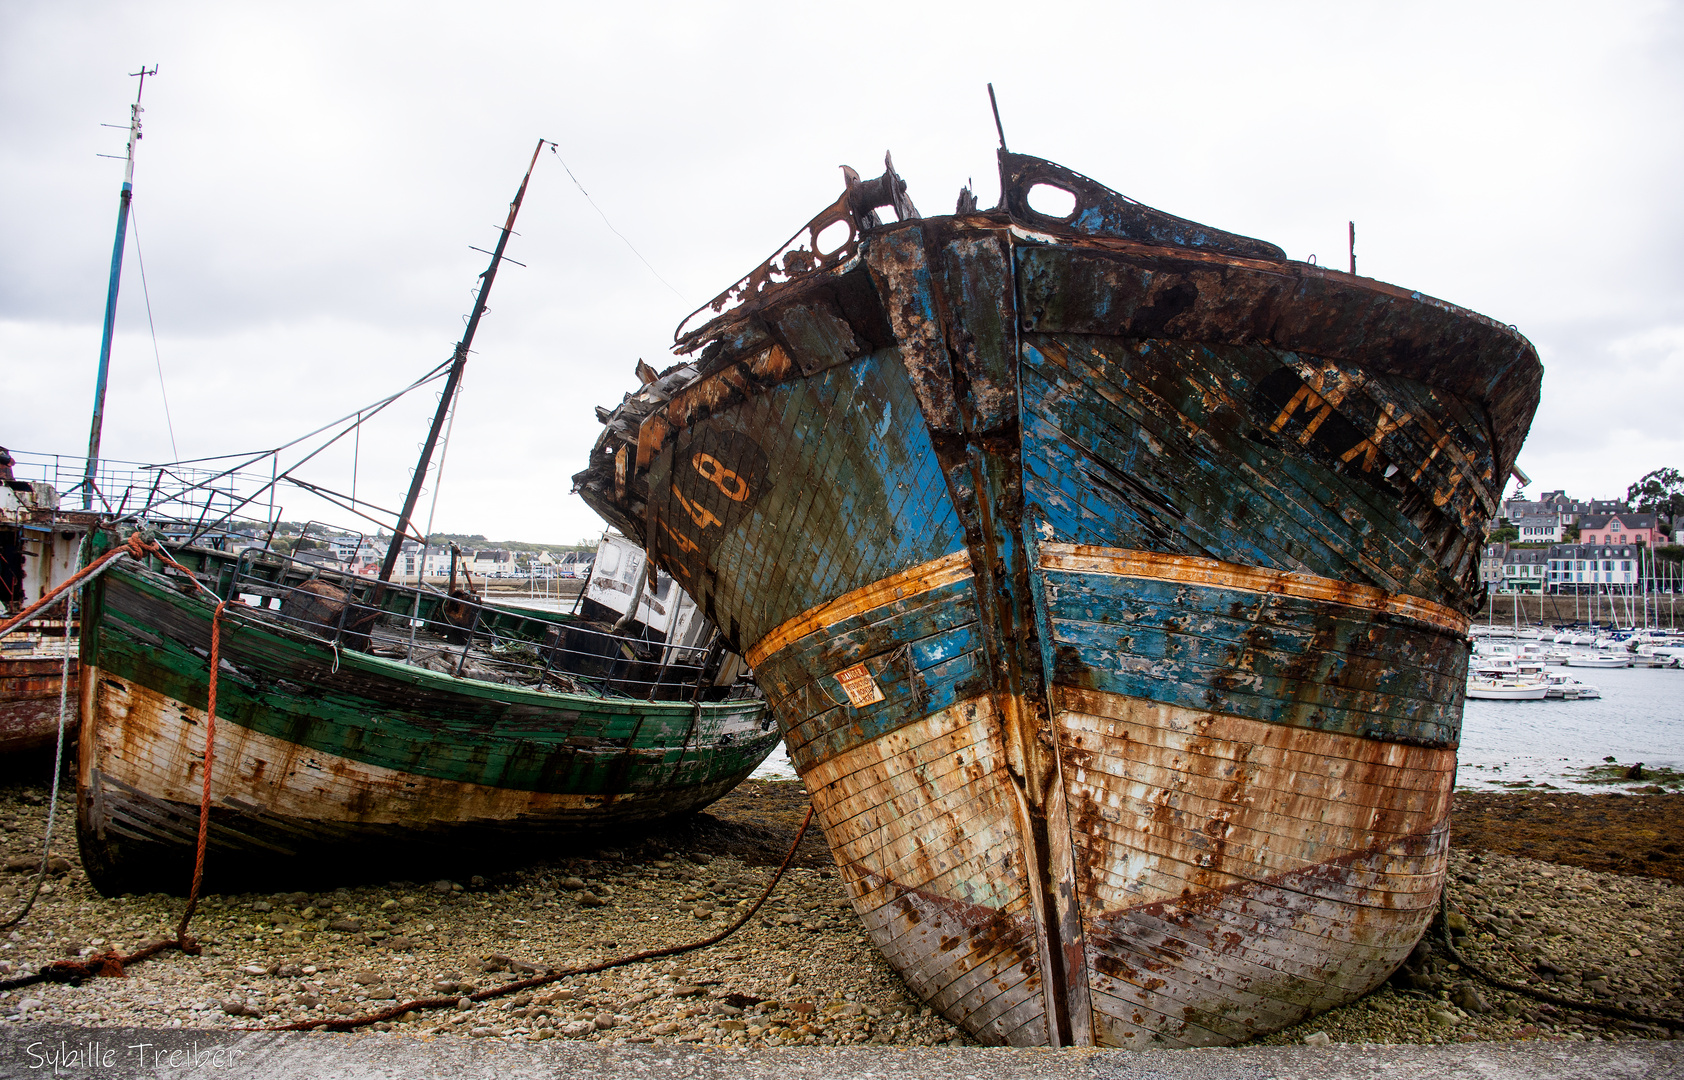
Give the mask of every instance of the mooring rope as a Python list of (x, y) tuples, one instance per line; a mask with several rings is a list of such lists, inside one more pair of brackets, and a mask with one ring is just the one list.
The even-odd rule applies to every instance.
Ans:
[[(200, 955), (201, 947), (186, 929), (196, 909), (206, 852), (212, 776), (213, 744), (219, 666), (221, 621), (227, 604), (199, 581), (198, 577), (171, 557), (157, 541), (136, 530), (126, 541), (76, 574), (18, 618), (19, 623), (53, 597), (106, 571), (118, 556), (127, 555), (139, 562), (150, 554), (180, 571), (216, 604), (211, 624), (204, 778), (195, 864), (188, 900), (174, 939), (161, 940), (125, 956), (112, 948), (82, 960), (60, 960), (44, 966), (32, 974), (0, 982), (0, 990), (9, 990), (45, 982), (79, 983), (88, 978), (99, 976), (122, 977), (125, 967), (172, 948), (191, 955)], [(38, 878), (36, 893), (9, 926), (24, 918), (41, 886)], [(61, 750), (66, 688), (61, 688)], [(48, 834), (49, 842), (54, 811), (49, 809)], [(56, 803), (58, 773), (55, 765), (54, 794)], [(43, 857), (43, 876), (47, 859)]]
[(1507, 980), (1490, 973), (1477, 963), (1463, 954), (1452, 943), (1446, 915), (1452, 906), (1446, 888), (1441, 894), (1441, 904), (1437, 920), (1443, 945), (1450, 958), (1490, 985), (1543, 1002), (1577, 1011), (1594, 1013), (1626, 1021), (1679, 1030), (1684, 1029), (1684, 1019), (1654, 1015), (1596, 1002), (1575, 1000)]
[(454, 1007), (463, 998), (476, 1002), (546, 985), (578, 975), (591, 974), (617, 967), (678, 955), (717, 944), (732, 935), (753, 917), (775, 890), (793, 859), (810, 825), (814, 811), (811, 804), (787, 854), (761, 895), (750, 908), (733, 923), (719, 933), (693, 943), (645, 951), (593, 964), (551, 971), (546, 974), (466, 995), (420, 999), (354, 1018), (313, 1020), (265, 1028), (248, 1028), (242, 1030), (305, 1031), (314, 1030), (345, 1031), (402, 1016), (405, 1012)]
[(68, 691), (70, 680), (70, 629), (75, 593), (70, 593), (64, 597), (64, 634), (57, 734), (47, 821), (43, 838), (41, 860), (30, 895), (16, 914), (0, 923), (0, 930), (15, 926), (29, 914), (45, 882), (51, 857), (51, 846), (63, 759), (64, 738), (68, 708)]
[(207, 715), (203, 761), (203, 785), (194, 869), (187, 903), (177, 930), (177, 940), (184, 943), (184, 951), (197, 952), (197, 944), (188, 933), (188, 925), (196, 909), (202, 881), (208, 838), (209, 815), (211, 800), (218, 673), (220, 664), (220, 644), (221, 624), (228, 602), (224, 600), (218, 602), (212, 616), (209, 657), (210, 675), (208, 682)]

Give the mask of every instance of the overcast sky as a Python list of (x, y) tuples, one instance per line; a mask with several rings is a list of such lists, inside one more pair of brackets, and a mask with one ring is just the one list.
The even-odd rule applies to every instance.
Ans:
[[(0, 444), (78, 457), (86, 443), (122, 162), (123, 134), (141, 63), (161, 68), (146, 85), (133, 205), (158, 339), (154, 357), (135, 242), (130, 234), (106, 412), (105, 457), (151, 462), (269, 448), (398, 388), (450, 355), (488, 249), (539, 136), (561, 145), (540, 159), (509, 254), (475, 344), (438, 502), (435, 529), (556, 543), (595, 537), (601, 524), (568, 489), (599, 429), (591, 406), (619, 402), (639, 357), (664, 368), (675, 323), (765, 257), (840, 191), (840, 163), (873, 177), (889, 149), (924, 214), (948, 213), (967, 179), (988, 207), (998, 194), (985, 82), (995, 82), (1011, 148), (1054, 159), (1151, 205), (1342, 267), (1347, 219), (1357, 221), (1359, 271), (1512, 322), (1536, 344), (1546, 367), (1542, 404), (1520, 462), (1538, 489), (1612, 498), (1648, 469), (1684, 465), (1683, 18), (1678, 4), (740, 4), (66, 4), (5, 0), (0, 22)], [(356, 452), (358, 494), (396, 506), (434, 403), (422, 393), (318, 460), (312, 479), (348, 487)], [(649, 265), (614, 234), (563, 169), (561, 159)], [(288, 518), (318, 510), (291, 494)]]

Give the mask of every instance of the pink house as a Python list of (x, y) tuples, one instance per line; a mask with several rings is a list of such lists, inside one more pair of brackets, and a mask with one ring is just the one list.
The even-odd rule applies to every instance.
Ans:
[(1653, 547), (1662, 541), (1656, 514), (1617, 513), (1609, 515), (1583, 515), (1580, 519), (1580, 543), (1593, 544), (1643, 544)]

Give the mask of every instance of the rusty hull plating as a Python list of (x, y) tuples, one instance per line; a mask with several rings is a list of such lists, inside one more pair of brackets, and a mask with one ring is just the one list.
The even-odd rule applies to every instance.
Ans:
[[(1053, 162), (1001, 150), (1002, 205), (984, 213), (964, 191), (955, 216), (919, 219), (892, 167), (869, 183), (849, 173), (845, 193), (769, 260), (680, 327), (675, 350), (690, 357), (599, 416), (607, 426), (575, 486), (601, 515), (646, 546), (753, 664), (873, 942), (933, 1006), (989, 1043), (1124, 1046), (1234, 1043), (1362, 995), (1405, 958), (1430, 919), (1442, 882), (1466, 662), (1463, 632), (1479, 601), (1479, 544), (1537, 404), (1542, 371), (1531, 345), (1509, 327), (1419, 293), (1286, 259), (1279, 248), (1149, 209)], [(1045, 184), (1074, 198), (1062, 219), (1036, 212), (1029, 193)]]

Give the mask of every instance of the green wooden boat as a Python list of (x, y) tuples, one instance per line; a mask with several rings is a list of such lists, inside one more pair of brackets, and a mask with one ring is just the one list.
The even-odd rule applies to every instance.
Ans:
[[(699, 645), (664, 640), (654, 631), (620, 633), (602, 619), (488, 605), (461, 591), (451, 595), (339, 573), (268, 552), (229, 553), (183, 545), (170, 549), (174, 558), (228, 605), (222, 621), (207, 878), (216, 883), (315, 880), (379, 874), (419, 880), (440, 876), (495, 849), (530, 854), (540, 845), (588, 830), (592, 843), (608, 843), (626, 825), (703, 808), (749, 776), (779, 741), (757, 691), (734, 678), (741, 664), (712, 634)], [(212, 602), (177, 569), (121, 559), (88, 590), (83, 612), (78, 821), (82, 857), (91, 881), (104, 893), (185, 889), (194, 856), (202, 788)], [(103, 532), (95, 537), (95, 556), (117, 541)]]
[[(669, 578), (663, 604), (644, 597), (650, 577), (640, 549), (624, 615), (586, 600), (582, 616), (491, 606), (452, 582), (448, 593), (393, 583), (394, 571), (529, 180), (544, 143), (540, 139), (509, 211), (454, 357), (377, 580), (276, 554), (265, 544), (238, 553), (194, 545), (258, 498), (254, 492), (213, 518), (218, 486), (233, 470), (150, 503), (137, 514), (152, 522), (176, 521), (188, 543), (167, 546), (179, 567), (119, 560), (89, 589), (82, 612), (78, 824), (82, 857), (91, 882), (103, 892), (186, 889), (196, 850), (202, 794), (214, 595), (229, 606), (222, 620), (206, 875), (213, 884), (378, 875), (425, 880), (503, 849), (526, 855), (553, 838), (588, 831), (599, 844), (610, 830), (702, 808), (748, 777), (779, 739), (743, 664)], [(95, 536), (95, 557), (118, 540), (109, 531)]]

